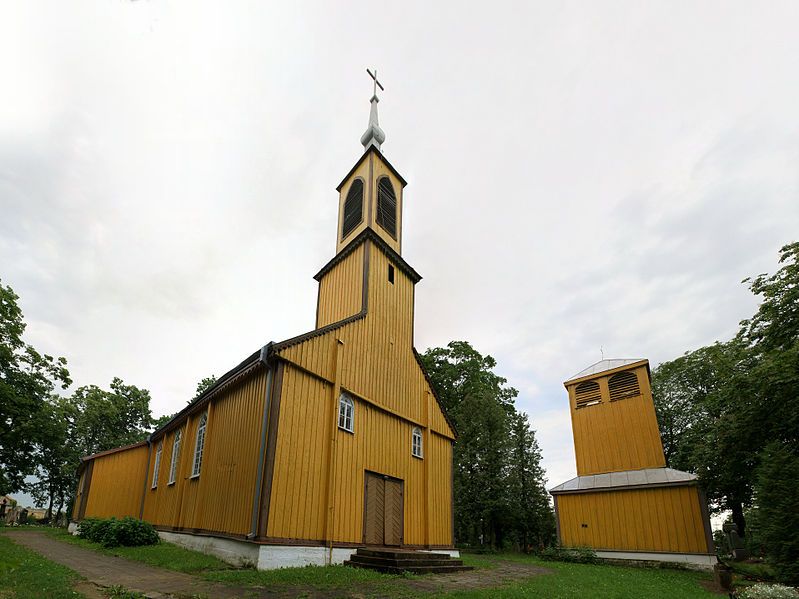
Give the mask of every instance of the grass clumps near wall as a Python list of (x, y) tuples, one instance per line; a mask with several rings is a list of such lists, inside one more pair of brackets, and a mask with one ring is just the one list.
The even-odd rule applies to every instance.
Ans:
[(121, 546), (132, 547), (158, 544), (159, 538), (155, 529), (147, 522), (128, 517), (118, 519), (113, 518), (107, 519), (86, 518), (79, 525), (78, 536), (96, 543), (108, 548)]

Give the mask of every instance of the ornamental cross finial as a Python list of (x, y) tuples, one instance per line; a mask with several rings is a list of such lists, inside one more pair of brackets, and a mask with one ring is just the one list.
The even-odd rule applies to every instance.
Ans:
[(366, 71), (373, 80), (374, 84), (373, 85), (373, 95), (376, 96), (377, 87), (380, 87), (381, 91), (385, 91), (383, 85), (378, 81), (377, 76), (377, 70), (375, 69), (373, 74), (367, 67)]
[(381, 145), (385, 140), (385, 134), (379, 126), (377, 105), (379, 101), (376, 91), (378, 87), (384, 92), (384, 88), (377, 78), (377, 69), (373, 72), (367, 68), (366, 71), (373, 80), (373, 95), (370, 101), (371, 105), (369, 123), (367, 129), (361, 138), (361, 142), (365, 149), (374, 146), (377, 150), (381, 151)]

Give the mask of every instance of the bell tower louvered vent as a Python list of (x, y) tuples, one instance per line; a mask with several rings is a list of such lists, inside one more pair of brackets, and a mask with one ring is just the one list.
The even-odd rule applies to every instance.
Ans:
[(345, 201), (343, 218), (341, 239), (346, 238), (349, 233), (353, 231), (363, 219), (363, 192), (364, 188), (362, 179), (359, 178), (354, 180), (350, 187)]
[(576, 408), (581, 408), (601, 403), (601, 393), (599, 384), (594, 381), (587, 381), (577, 385), (575, 392), (575, 400)]
[(378, 181), (377, 216), (376, 221), (380, 226), (394, 238), (396, 238), (397, 230), (397, 201), (393, 185), (388, 177), (381, 177)]
[(641, 395), (638, 379), (635, 373), (631, 371), (626, 371), (615, 374), (611, 376), (608, 382), (610, 398), (611, 402), (637, 396)]

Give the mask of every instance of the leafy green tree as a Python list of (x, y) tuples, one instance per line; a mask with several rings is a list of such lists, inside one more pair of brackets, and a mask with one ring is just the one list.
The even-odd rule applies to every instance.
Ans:
[(765, 548), (767, 558), (775, 568), (778, 578), (782, 581), (794, 585), (799, 584), (799, 517), (799, 493), (797, 493), (797, 481), (799, 481), (799, 455), (783, 443), (775, 442), (768, 445), (763, 452), (756, 485), (756, 511), (759, 536)]
[(542, 455), (527, 415), (522, 413), (517, 413), (512, 417), (511, 428), (511, 449), (507, 481), (507, 489), (512, 519), (511, 523), (517, 546), (524, 551), (534, 548), (539, 549), (550, 545), (555, 541), (556, 531), (554, 515), (549, 502), (549, 496), (545, 486), (545, 473), (541, 463)]
[(217, 378), (215, 375), (211, 375), (211, 376), (203, 378), (197, 385), (195, 395), (188, 403), (190, 403), (198, 398), (209, 389), (217, 382)]
[(77, 414), (73, 441), (84, 456), (116, 447), (134, 443), (145, 439), (152, 427), (153, 421), (150, 409), (150, 395), (148, 390), (125, 384), (120, 378), (113, 378), (109, 392), (93, 385), (78, 388), (68, 400)]
[(152, 429), (153, 431), (157, 430), (163, 426), (173, 418), (176, 414), (167, 414), (159, 417), (153, 421)]
[(23, 488), (25, 476), (31, 473), (34, 467), (33, 456), (39, 436), (38, 419), (47, 399), (57, 386), (67, 388), (71, 383), (65, 359), (41, 354), (21, 339), (26, 326), (17, 302), (19, 298), (10, 287), (0, 284), (0, 496)]
[[(516, 422), (520, 417), (514, 406), (517, 390), (507, 385), (507, 380), (493, 372), (497, 362), (490, 356), (483, 356), (465, 341), (453, 341), (445, 348), (430, 348), (421, 358), (436, 392), (459, 433), (454, 450), (454, 478), (455, 534), (459, 542), (502, 547), (508, 540), (526, 544), (539, 538), (548, 539), (548, 533), (543, 529), (533, 529), (537, 525), (546, 526), (546, 509), (551, 513), (540, 467), (540, 455), (532, 429)], [(529, 511), (519, 511), (525, 498), (530, 500)]]

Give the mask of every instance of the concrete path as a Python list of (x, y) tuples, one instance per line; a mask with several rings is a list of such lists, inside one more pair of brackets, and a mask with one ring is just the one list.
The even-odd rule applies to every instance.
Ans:
[(68, 567), (95, 584), (104, 587), (119, 585), (129, 590), (139, 592), (151, 597), (159, 597), (173, 595), (180, 597), (202, 597), (226, 599), (258, 597), (280, 597), (282, 593), (261, 589), (234, 587), (201, 579), (191, 575), (147, 565), (143, 563), (103, 554), (52, 538), (45, 533), (37, 531), (9, 531), (5, 533), (15, 542), (37, 552), (52, 561)]

